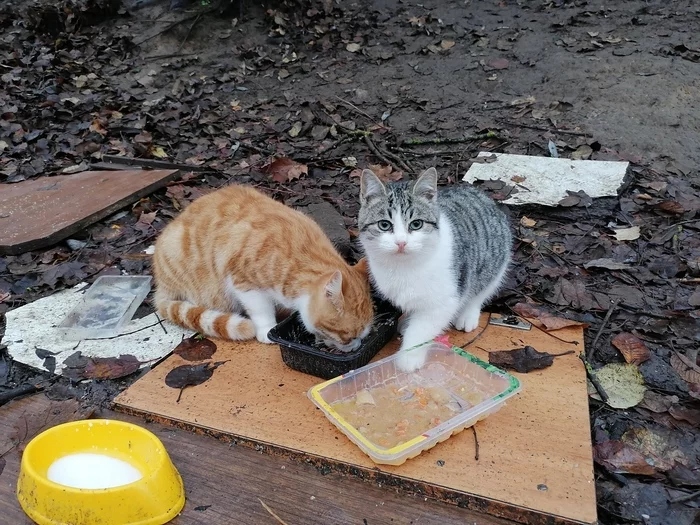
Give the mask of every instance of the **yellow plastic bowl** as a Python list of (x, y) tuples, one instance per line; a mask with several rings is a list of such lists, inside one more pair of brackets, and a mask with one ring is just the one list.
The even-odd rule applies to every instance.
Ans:
[[(17, 488), (17, 497), (23, 509), (30, 518), (40, 525), (162, 525), (177, 516), (184, 506), (185, 496), (182, 479), (172, 463), (163, 444), (155, 435), (139, 426), (119, 421), (98, 419), (78, 421), (56, 426), (36, 436), (26, 447), (23, 454)], [(104, 454), (129, 463), (141, 472), (141, 479), (123, 486), (101, 489), (84, 489), (74, 488), (52, 482), (47, 477), (48, 468), (59, 458), (78, 453)]]

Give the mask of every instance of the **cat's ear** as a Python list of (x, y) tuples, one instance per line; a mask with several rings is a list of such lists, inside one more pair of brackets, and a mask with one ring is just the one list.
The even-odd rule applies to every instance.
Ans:
[(366, 276), (369, 272), (368, 263), (366, 257), (363, 257), (356, 263), (355, 268), (358, 272)]
[(438, 175), (435, 168), (431, 167), (422, 173), (417, 180), (413, 189), (413, 195), (424, 198), (431, 201), (435, 201), (437, 194), (437, 183)]
[(342, 289), (342, 273), (337, 269), (331, 276), (329, 280), (326, 282), (325, 289), (325, 294), (326, 296), (339, 312), (342, 312), (344, 303)]
[(361, 188), (360, 195), (363, 202), (367, 201), (374, 197), (382, 197), (386, 195), (386, 190), (384, 185), (381, 181), (371, 170), (366, 169), (362, 171), (361, 180)]

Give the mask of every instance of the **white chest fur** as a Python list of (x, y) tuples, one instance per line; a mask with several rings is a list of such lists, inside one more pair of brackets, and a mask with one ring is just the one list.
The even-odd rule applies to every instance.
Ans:
[(452, 237), (450, 223), (442, 216), (439, 223), (440, 239), (435, 249), (430, 253), (408, 255), (397, 253), (373, 253), (369, 249), (367, 254), (373, 279), (380, 292), (404, 312), (408, 313), (418, 310), (430, 309), (441, 304), (445, 301), (453, 301), (457, 299), (457, 280), (452, 267)]

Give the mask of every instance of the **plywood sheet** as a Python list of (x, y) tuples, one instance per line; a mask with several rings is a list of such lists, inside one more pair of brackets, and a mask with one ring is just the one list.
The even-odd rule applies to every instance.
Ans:
[(178, 170), (131, 170), (127, 171), (88, 171), (77, 174), (33, 179), (14, 184), (0, 184), (0, 255), (17, 254), (51, 245), (103, 218), (163, 186), (178, 175)]
[[(258, 449), (298, 456), (324, 469), (336, 470), (529, 524), (593, 523), (597, 520), (585, 371), (576, 354), (559, 357), (549, 369), (518, 375), (524, 390), (497, 413), (476, 425), (481, 457), (476, 461), (474, 435), (467, 430), (398, 467), (377, 466), (331, 424), (306, 397), (307, 390), (321, 380), (290, 370), (282, 363), (278, 347), (255, 343), (233, 343), (220, 341), (214, 359), (218, 361), (229, 360), (204, 384), (186, 389), (180, 402), (176, 402), (178, 392), (164, 385), (164, 377), (171, 369), (185, 363), (177, 356), (172, 356), (131, 386), (116, 399), (116, 407), (135, 413), (149, 414), (165, 422), (173, 422), (187, 428), (200, 429), (217, 436), (235, 436), (241, 443), (255, 445)], [(557, 337), (580, 344), (565, 344), (537, 330), (527, 332), (500, 327), (490, 326), (468, 350), (487, 359), (485, 348), (495, 350), (518, 348), (528, 343), (541, 351), (560, 352), (567, 349), (582, 350), (582, 329), (573, 328), (557, 331)], [(451, 334), (452, 342), (459, 345), (469, 341), (474, 335), (455, 332)], [(396, 349), (395, 341), (380, 353), (380, 358)]]

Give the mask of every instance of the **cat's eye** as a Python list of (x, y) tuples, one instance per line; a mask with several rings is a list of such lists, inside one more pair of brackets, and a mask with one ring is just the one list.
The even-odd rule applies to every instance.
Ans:
[(377, 223), (378, 228), (382, 231), (388, 231), (392, 229), (392, 224), (390, 221), (386, 220), (382, 220)]
[(409, 225), (409, 229), (412, 231), (418, 230), (422, 228), (424, 224), (424, 220), (412, 220)]

